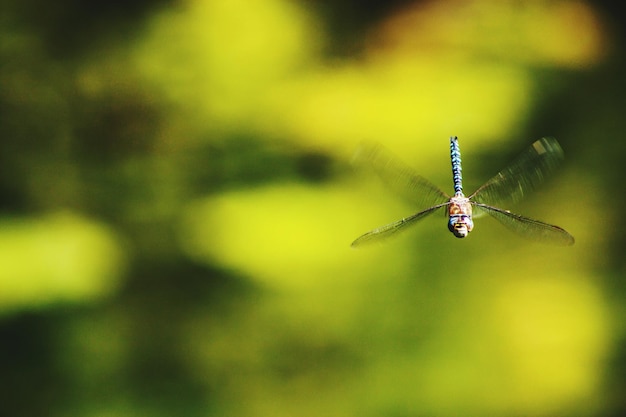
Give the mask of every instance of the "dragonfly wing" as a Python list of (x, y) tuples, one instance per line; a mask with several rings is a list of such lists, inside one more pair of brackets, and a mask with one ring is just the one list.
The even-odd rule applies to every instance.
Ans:
[(353, 247), (361, 246), (362, 245), (380, 241), (388, 238), (398, 232), (406, 229), (406, 227), (444, 207), (450, 203), (446, 202), (432, 207), (392, 223), (385, 225), (366, 233), (355, 240), (351, 245)]
[(574, 237), (562, 228), (516, 214), (494, 207), (474, 202), (473, 206), (479, 208), (487, 213), (511, 230), (523, 236), (532, 240), (566, 246), (574, 244)]
[(410, 202), (412, 206), (419, 210), (449, 201), (449, 196), (429, 181), (416, 173), (409, 167), (404, 164), (381, 145), (377, 144), (367, 144), (363, 143), (356, 151), (353, 161), (356, 165), (365, 165), (373, 170), (382, 180), (389, 187), (396, 193)]
[(506, 168), (501, 171), (472, 194), (469, 198), (476, 202), (502, 206), (510, 203), (514, 203), (522, 199), (526, 194), (535, 189), (559, 166), (563, 159), (563, 152), (558, 142), (554, 138), (546, 137), (535, 142)]

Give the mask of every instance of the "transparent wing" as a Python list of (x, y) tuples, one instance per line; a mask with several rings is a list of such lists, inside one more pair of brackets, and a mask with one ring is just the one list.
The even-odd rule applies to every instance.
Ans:
[(558, 142), (554, 138), (546, 137), (535, 142), (506, 168), (493, 177), (472, 194), (469, 198), (476, 202), (492, 205), (502, 206), (520, 201), (526, 194), (535, 189), (559, 166), (563, 159), (563, 152)]
[(392, 223), (385, 225), (366, 233), (355, 240), (351, 245), (353, 247), (361, 246), (361, 245), (380, 241), (388, 238), (398, 232), (407, 228), (405, 227), (412, 224), (430, 214), (450, 204), (447, 202), (432, 207)]
[(546, 243), (568, 246), (574, 244), (574, 237), (562, 228), (506, 211), (495, 207), (473, 202), (474, 207), (480, 208), (480, 211), (484, 211), (497, 220), (509, 229), (529, 239)]
[(415, 209), (420, 210), (449, 201), (449, 196), (429, 181), (416, 173), (409, 167), (405, 165), (382, 146), (378, 144), (361, 144), (354, 155), (353, 162), (357, 165), (365, 165), (373, 170), (389, 188), (412, 204)]

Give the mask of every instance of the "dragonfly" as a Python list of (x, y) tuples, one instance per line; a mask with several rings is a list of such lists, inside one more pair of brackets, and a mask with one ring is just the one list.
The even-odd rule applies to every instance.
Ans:
[(506, 227), (522, 236), (533, 240), (556, 245), (574, 245), (574, 237), (563, 228), (526, 217), (498, 207), (507, 204), (516, 203), (537, 187), (559, 166), (563, 159), (563, 150), (555, 138), (545, 137), (536, 141), (513, 161), (510, 165), (498, 173), (467, 197), (463, 194), (461, 154), (457, 136), (451, 136), (450, 141), (450, 152), (454, 190), (454, 195), (450, 196), (426, 179), (401, 162), (380, 145), (361, 146), (356, 157), (365, 159), (382, 180), (395, 191), (408, 199), (421, 210), (414, 214), (370, 231), (359, 237), (352, 243), (352, 248), (385, 239), (405, 229), (434, 212), (447, 210), (449, 231), (457, 238), (466, 238), (474, 227), (474, 218), (486, 213)]

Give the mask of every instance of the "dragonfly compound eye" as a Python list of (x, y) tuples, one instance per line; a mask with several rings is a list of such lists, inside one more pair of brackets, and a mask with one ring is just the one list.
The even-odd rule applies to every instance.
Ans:
[(458, 238), (462, 238), (466, 237), (473, 228), (473, 221), (469, 216), (465, 215), (461, 215), (455, 216), (450, 216), (448, 226), (449, 230)]

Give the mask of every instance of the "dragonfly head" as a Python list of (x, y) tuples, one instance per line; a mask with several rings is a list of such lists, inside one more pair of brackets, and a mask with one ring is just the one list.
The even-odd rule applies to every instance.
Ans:
[(470, 215), (462, 214), (458, 214), (456, 215), (451, 215), (449, 218), (448, 229), (458, 238), (463, 238), (467, 236), (472, 230), (474, 225)]

